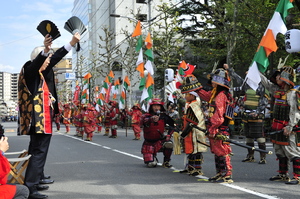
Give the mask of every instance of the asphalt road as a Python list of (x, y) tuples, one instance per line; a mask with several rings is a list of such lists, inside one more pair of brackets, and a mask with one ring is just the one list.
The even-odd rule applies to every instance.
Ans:
[[(209, 151), (204, 154), (204, 161), (203, 166), (204, 176), (193, 177), (175, 172), (184, 168), (184, 164), (185, 154), (177, 155), (173, 155), (171, 163), (174, 167), (170, 169), (163, 168), (160, 165), (155, 168), (148, 168), (144, 165), (141, 153), (140, 153), (142, 141), (133, 141), (133, 131), (128, 128), (126, 137), (125, 129), (118, 129), (118, 138), (114, 139), (95, 133), (93, 142), (87, 142), (74, 136), (76, 130), (71, 127), (71, 134), (64, 134), (65, 127), (62, 126), (61, 132), (55, 132), (52, 137), (49, 153), (45, 169), (45, 173), (52, 176), (56, 183), (50, 185), (50, 189), (42, 193), (49, 195), (49, 199), (85, 199), (89, 198), (98, 199), (128, 199), (149, 199), (153, 198), (176, 199), (180, 199), (184, 198), (195, 199), (203, 198), (207, 199), (222, 198), (226, 199), (255, 198), (296, 198), (300, 197), (300, 185), (287, 185), (282, 182), (272, 182), (268, 180), (272, 176), (277, 175), (278, 163), (274, 154), (267, 156), (267, 164), (261, 165), (257, 163), (244, 163), (240, 161), (246, 157), (246, 149), (232, 145), (234, 156), (232, 156), (233, 174), (234, 183), (230, 184), (217, 184), (209, 182), (205, 179), (215, 175), (214, 157)], [(2, 123), (5, 128), (5, 134), (9, 139), (10, 147), (9, 151), (17, 151), (27, 149), (29, 140), (29, 136), (16, 136), (16, 122), (7, 122)], [(267, 149), (273, 151), (272, 144), (267, 142)], [(158, 154), (158, 160), (162, 163), (162, 154)], [(254, 157), (259, 161), (259, 155), (257, 152)], [(238, 139), (237, 141), (244, 143), (244, 139)]]

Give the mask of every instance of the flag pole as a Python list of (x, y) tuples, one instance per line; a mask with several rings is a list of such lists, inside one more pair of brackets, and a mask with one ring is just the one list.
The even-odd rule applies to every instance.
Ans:
[(125, 108), (124, 106), (125, 112), (125, 125), (124, 123), (125, 127), (126, 136), (127, 138), (127, 123), (128, 125), (127, 118), (127, 114), (126, 110), (127, 106), (127, 95), (126, 91), (127, 93), (126, 89), (124, 89), (125, 95), (125, 100), (124, 98), (125, 102)]

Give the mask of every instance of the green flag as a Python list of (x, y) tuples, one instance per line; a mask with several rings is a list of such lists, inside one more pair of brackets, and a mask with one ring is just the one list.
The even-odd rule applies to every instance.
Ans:
[(98, 98), (97, 103), (98, 105), (102, 106), (103, 104), (102, 105), (102, 100)]
[(139, 87), (139, 91), (140, 89), (141, 91), (144, 89), (146, 82), (146, 78), (144, 77), (142, 78), (141, 79)]
[(143, 41), (142, 36), (141, 34), (137, 41), (136, 50), (135, 48), (136, 52), (139, 52), (143, 45)]
[(153, 61), (154, 60), (153, 55), (153, 51), (151, 49), (147, 49), (149, 50), (146, 50), (144, 54), (148, 57), (148, 60)]
[(103, 84), (103, 87), (106, 89), (108, 89), (108, 85), (105, 81)]
[(288, 14), (288, 9), (293, 8), (293, 6), (292, 2), (289, 1), (291, 0), (280, 0), (280, 2), (279, 2), (275, 11), (279, 12), (284, 22), (286, 23), (286, 18)]
[(256, 61), (257, 63), (258, 68), (261, 73), (265, 72), (269, 64), (269, 61), (266, 55), (266, 53), (263, 46), (260, 46), (259, 50), (256, 53), (254, 57), (253, 61)]
[(149, 95), (148, 99), (152, 99), (153, 97), (153, 85), (152, 85), (148, 87), (147, 92), (148, 90), (148, 95)]

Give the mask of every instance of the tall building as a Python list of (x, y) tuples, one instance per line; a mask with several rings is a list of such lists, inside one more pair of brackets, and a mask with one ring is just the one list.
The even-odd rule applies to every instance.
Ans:
[(16, 82), (12, 82), (15, 80), (15, 75), (14, 77), (11, 73), (5, 72), (0, 72), (0, 99), (7, 100), (12, 100), (13, 97), (12, 96), (16, 94), (17, 94), (17, 92), (13, 94), (12, 93), (12, 85), (15, 85)]
[[(115, 78), (123, 79), (128, 73), (122, 66), (122, 62), (124, 57), (119, 54), (115, 53), (117, 48), (123, 53), (132, 47), (134, 53), (135, 46), (130, 47), (126, 39), (126, 35), (121, 33), (125, 31), (130, 35), (134, 31), (137, 21), (137, 16), (146, 17), (144, 22), (141, 23), (146, 30), (142, 33), (147, 35), (148, 27), (147, 20), (151, 19), (159, 14), (155, 9), (156, 6), (164, 2), (169, 2), (169, 0), (109, 0), (75, 0), (73, 6), (72, 15), (79, 17), (87, 27), (87, 31), (82, 35), (81, 42), (81, 49), (78, 53), (73, 51), (73, 60), (72, 64), (75, 71), (79, 73), (86, 73), (91, 70), (101, 70), (101, 74), (95, 81), (95, 85), (101, 85), (110, 70), (114, 70)], [(137, 101), (141, 93), (138, 88), (139, 84), (137, 83), (140, 81), (138, 72), (134, 71), (129, 77), (132, 84), (130, 97), (134, 97), (130, 101)], [(93, 68), (93, 60), (95, 60), (95, 55), (101, 57), (98, 59), (106, 59), (107, 54), (112, 54), (112, 56), (108, 62), (108, 65), (103, 65), (103, 60), (95, 64), (102, 69)], [(130, 67), (134, 69), (136, 68), (137, 55), (132, 60)], [(86, 58), (81, 63), (89, 67), (85, 68), (80, 68), (80, 62), (82, 57)], [(107, 39), (107, 31), (111, 33), (112, 39)], [(149, 4), (140, 2), (151, 2)]]
[(17, 93), (18, 94), (17, 90), (17, 86), (18, 78), (19, 74), (17, 73), (14, 74), (6, 72), (0, 72), (0, 116), (16, 115)]

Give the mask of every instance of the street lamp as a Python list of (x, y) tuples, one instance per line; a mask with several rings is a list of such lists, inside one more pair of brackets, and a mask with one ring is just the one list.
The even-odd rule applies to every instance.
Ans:
[(122, 18), (126, 18), (137, 22), (138, 20), (137, 19), (126, 16), (121, 15), (117, 14), (110, 14), (111, 17)]

